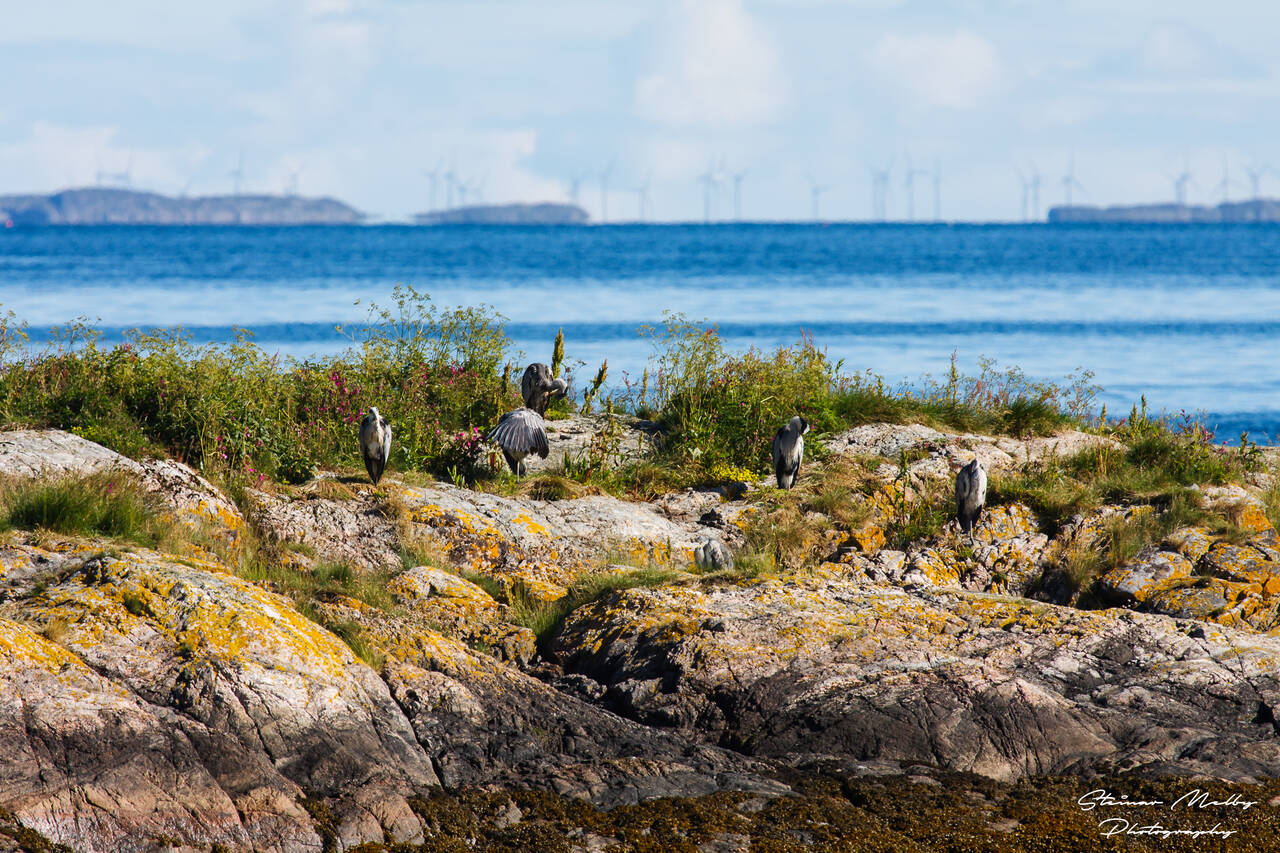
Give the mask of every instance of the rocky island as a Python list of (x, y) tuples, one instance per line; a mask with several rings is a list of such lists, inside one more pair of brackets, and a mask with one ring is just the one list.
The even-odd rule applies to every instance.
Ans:
[[(1085, 414), (1088, 386), (1028, 385), (1016, 370), (898, 394), (881, 383), (842, 377), (811, 342), (769, 353), (728, 354), (702, 325), (671, 321), (654, 370), (622, 401), (604, 386), (607, 366), (548, 411), (549, 453), (517, 481), (481, 435), (521, 399), (500, 327), (478, 312), (442, 313), (400, 289), (393, 328), (321, 363), (283, 363), (248, 343), (192, 351), (158, 336), (104, 350), (93, 345), (0, 364), (0, 847), (0, 851), (361, 851), (935, 851), (1274, 850), (1280, 837), (1280, 451), (1247, 443), (1227, 449), (1198, 427), (1177, 430), (1137, 408), (1121, 421)], [(770, 435), (796, 411), (814, 423), (796, 488), (782, 491), (767, 476)], [(396, 431), (387, 473), (375, 488), (361, 468), (354, 424), (375, 403)], [(991, 475), (986, 508), (971, 537), (954, 522), (953, 472), (976, 457)], [(1126, 835), (1112, 819), (1211, 836)], [(694, 552), (720, 542), (734, 560), (699, 567)], [(1188, 801), (1190, 810), (1131, 805)], [(557, 338), (552, 372), (565, 361)]]
[(193, 197), (170, 197), (155, 193), (116, 188), (91, 187), (65, 190), (53, 194), (11, 195), (0, 196), (0, 225), (282, 225), (359, 224), (365, 215), (337, 199), (263, 195), (228, 195)]
[(492, 225), (585, 225), (590, 219), (586, 210), (574, 204), (551, 202), (535, 203), (479, 204), (421, 213), (414, 215), (414, 223), (421, 225), (475, 224)]
[(1054, 206), (1049, 210), (1048, 219), (1049, 223), (1123, 223), (1146, 224), (1235, 223), (1280, 222), (1280, 200), (1262, 198), (1234, 202), (1225, 201), (1215, 205), (1192, 205), (1177, 203), (1105, 206), (1076, 205)]
[[(971, 548), (948, 529), (898, 549), (883, 537), (902, 488), (948, 477), (952, 460), (976, 455), (997, 473), (1110, 445), (1107, 439), (1073, 431), (1030, 441), (873, 423), (828, 438), (822, 473), (800, 488), (819, 504), (823, 479), (857, 462), (872, 488), (846, 497), (865, 511), (853, 528), (810, 523), (817, 559), (782, 573), (701, 575), (691, 564), (692, 548), (709, 536), (744, 551), (752, 515), (768, 512), (771, 487), (752, 481), (746, 498), (727, 500), (722, 489), (691, 489), (637, 502), (609, 496), (505, 496), (392, 476), (381, 490), (332, 474), (300, 487), (264, 483), (234, 501), (181, 462), (129, 459), (65, 431), (33, 430), (0, 433), (0, 469), (11, 492), (24, 482), (135, 482), (187, 535), (157, 548), (36, 528), (9, 530), (0, 546), (2, 831), (14, 840), (38, 835), (76, 850), (441, 850), (448, 839), (486, 839), (479, 849), (636, 849), (635, 826), (661, 833), (685, 820), (688, 849), (799, 850), (825, 838), (829, 849), (859, 849), (832, 828), (879, 825), (893, 796), (949, 819), (988, 849), (1029, 849), (1031, 840), (1064, 831), (1085, 850), (1105, 848), (1075, 798), (1106, 783), (1165, 790), (1177, 776), (1270, 800), (1256, 813), (1222, 819), (1244, 832), (1274, 831), (1280, 733), (1280, 549), (1260, 491), (1273, 487), (1273, 472), (1239, 486), (1201, 488), (1203, 504), (1236, 521), (1226, 533), (1203, 524), (1177, 529), (1100, 578), (1091, 607), (1056, 577), (1068, 556), (1140, 510), (1104, 504), (1049, 532), (1017, 501), (992, 507)], [(337, 583), (300, 611), (283, 571), (312, 578), (338, 564), (385, 587), (382, 602)], [(516, 611), (571, 600), (585, 577), (614, 578), (538, 637)], [(571, 419), (554, 433), (562, 457), (601, 424)], [(249, 539), (283, 557), (274, 571), (235, 563)], [(889, 821), (884, 849), (930, 849), (927, 838)], [(1029, 781), (1049, 799), (1028, 811)]]

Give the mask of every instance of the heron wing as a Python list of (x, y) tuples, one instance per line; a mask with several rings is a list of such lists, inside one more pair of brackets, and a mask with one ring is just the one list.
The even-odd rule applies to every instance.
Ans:
[(780, 464), (788, 470), (794, 469), (800, 464), (802, 453), (802, 437), (796, 432), (785, 427), (776, 434), (773, 445), (773, 455), (775, 470)]
[(550, 452), (543, 418), (534, 411), (527, 408), (520, 408), (504, 414), (489, 434), (489, 439), (499, 445), (503, 450), (513, 454), (525, 454), (536, 453), (542, 458), (546, 458)]
[(392, 431), (389, 422), (382, 418), (379, 423), (382, 428), (381, 454), (384, 461), (389, 459), (392, 437)]
[(371, 413), (362, 418), (359, 434), (362, 455), (367, 458), (376, 453), (378, 443), (377, 432), (377, 420)]

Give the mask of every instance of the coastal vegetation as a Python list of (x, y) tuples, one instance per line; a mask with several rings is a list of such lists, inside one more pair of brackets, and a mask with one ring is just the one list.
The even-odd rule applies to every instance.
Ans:
[[(231, 343), (196, 345), (182, 330), (128, 332), (122, 345), (104, 346), (99, 331), (82, 321), (59, 328), (41, 351), (28, 348), (25, 327), (11, 314), (0, 323), (0, 423), (8, 427), (56, 427), (74, 432), (132, 457), (166, 454), (205, 470), (291, 482), (307, 481), (318, 467), (359, 467), (358, 451), (352, 437), (362, 414), (375, 404), (394, 422), (395, 438), (390, 467), (471, 481), (491, 476), (492, 463), (480, 437), (502, 412), (521, 404), (517, 386), (520, 369), (499, 315), (482, 307), (439, 309), (425, 295), (407, 286), (397, 289), (393, 306), (369, 308), (368, 322), (347, 330), (353, 345), (334, 356), (294, 362), (257, 347), (249, 329)], [(1009, 435), (1042, 434), (1089, 417), (1094, 391), (1085, 372), (1063, 385), (1031, 381), (1016, 369), (1000, 371), (986, 361), (976, 378), (952, 372), (946, 381), (895, 389), (870, 373), (847, 373), (810, 338), (772, 352), (728, 353), (715, 330), (673, 314), (661, 329), (645, 329), (656, 345), (653, 361), (642, 380), (607, 384), (607, 363), (578, 389), (579, 400), (558, 401), (551, 418), (581, 411), (631, 411), (654, 419), (665, 437), (661, 464), (664, 486), (716, 479), (726, 473), (760, 475), (769, 469), (769, 442), (776, 425), (799, 412), (821, 433), (875, 421), (912, 422)], [(638, 466), (626, 479), (599, 484), (611, 490), (627, 484), (639, 490), (660, 472)]]
[[(603, 491), (643, 499), (690, 485), (718, 485), (759, 478), (769, 472), (769, 442), (778, 425), (797, 413), (813, 424), (808, 483), (793, 495), (766, 495), (749, 531), (753, 554), (771, 566), (794, 566), (812, 557), (824, 535), (813, 520), (851, 530), (861, 522), (862, 504), (875, 479), (844, 460), (824, 467), (822, 436), (862, 424), (888, 421), (1025, 439), (1071, 426), (1117, 439), (1067, 456), (1039, 460), (993, 478), (990, 501), (1027, 503), (1051, 534), (1073, 515), (1112, 502), (1192, 507), (1189, 486), (1233, 482), (1261, 465), (1255, 445), (1227, 450), (1194, 421), (1171, 423), (1138, 406), (1123, 420), (1095, 416), (1092, 375), (1082, 370), (1058, 384), (1030, 379), (1021, 370), (983, 361), (977, 376), (962, 376), (954, 364), (946, 377), (901, 388), (832, 360), (811, 336), (774, 351), (728, 352), (715, 329), (672, 314), (661, 327), (640, 330), (653, 341), (654, 355), (641, 379), (608, 383), (607, 362), (548, 413), (552, 420), (578, 412), (631, 413), (654, 422), (657, 452), (619, 467), (604, 464), (622, 438), (607, 418), (584, 456), (567, 459), (562, 470), (515, 483), (482, 438), (501, 413), (519, 405), (519, 364), (500, 315), (484, 307), (441, 309), (413, 287), (401, 286), (389, 307), (369, 306), (367, 322), (347, 330), (352, 346), (333, 356), (299, 361), (283, 359), (257, 346), (247, 329), (233, 343), (196, 345), (181, 331), (132, 331), (121, 345), (104, 346), (96, 329), (80, 321), (58, 330), (45, 350), (28, 348), (25, 327), (11, 314), (0, 323), (0, 423), (7, 427), (58, 427), (134, 457), (165, 454), (198, 467), (234, 493), (245, 486), (307, 482), (319, 469), (359, 470), (356, 427), (369, 406), (378, 405), (394, 424), (391, 469), (550, 500)], [(936, 534), (951, 515), (949, 490), (914, 488), (900, 459), (903, 475), (887, 534), (891, 547)], [(563, 371), (565, 342), (559, 334), (554, 346), (554, 373)]]

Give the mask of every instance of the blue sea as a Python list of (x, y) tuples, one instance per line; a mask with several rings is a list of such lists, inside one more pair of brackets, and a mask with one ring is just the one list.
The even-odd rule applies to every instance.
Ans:
[(370, 303), (387, 304), (398, 282), (426, 291), (439, 306), (489, 304), (508, 318), (507, 332), (529, 360), (548, 360), (556, 328), (564, 327), (568, 357), (587, 375), (608, 357), (611, 384), (638, 377), (652, 352), (652, 340), (636, 335), (640, 326), (660, 324), (669, 310), (716, 326), (731, 349), (772, 348), (809, 334), (850, 372), (872, 371), (897, 386), (946, 375), (953, 352), (961, 369), (973, 374), (983, 356), (1052, 381), (1080, 368), (1093, 371), (1110, 414), (1122, 415), (1144, 395), (1154, 411), (1196, 413), (1225, 440), (1247, 429), (1255, 439), (1277, 440), (1280, 423), (1280, 226), (969, 225), (745, 224), (578, 227), (77, 227), (0, 229), (0, 304), (30, 324), (34, 342), (46, 339), (48, 328), (85, 316), (116, 342), (128, 328), (183, 326), (199, 341), (230, 341), (236, 327), (250, 328), (263, 348), (301, 359), (351, 345), (334, 327), (364, 323)]

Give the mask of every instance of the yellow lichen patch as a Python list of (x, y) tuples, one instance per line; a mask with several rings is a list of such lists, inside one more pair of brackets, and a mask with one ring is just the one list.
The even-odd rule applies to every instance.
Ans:
[(59, 673), (69, 668), (75, 668), (87, 671), (86, 665), (78, 658), (62, 647), (48, 640), (25, 625), (6, 619), (0, 619), (0, 654), (10, 670), (22, 668), (38, 668), (46, 672)]
[(872, 555), (879, 552), (886, 544), (887, 540), (883, 529), (879, 524), (867, 523), (860, 528), (849, 532), (848, 538), (863, 554)]
[(538, 578), (521, 574), (503, 575), (499, 578), (508, 600), (521, 597), (544, 603), (553, 603), (562, 599), (569, 593), (566, 587), (544, 581)]
[(538, 535), (549, 537), (550, 535), (545, 526), (535, 521), (526, 513), (521, 513), (514, 517), (513, 522), (521, 525), (531, 532)]

